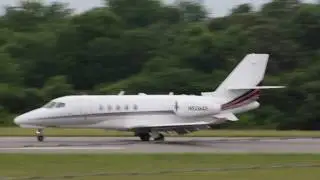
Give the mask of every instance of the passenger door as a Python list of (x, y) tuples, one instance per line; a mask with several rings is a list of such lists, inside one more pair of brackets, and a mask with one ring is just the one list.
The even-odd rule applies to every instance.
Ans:
[(80, 125), (84, 123), (85, 118), (83, 113), (84, 105), (82, 102), (82, 100), (79, 100), (79, 102), (70, 102), (66, 103), (66, 114), (68, 125)]
[(99, 104), (96, 103), (96, 102), (89, 100), (83, 100), (81, 104), (81, 108), (80, 108), (83, 119), (86, 123), (92, 123), (97, 116), (97, 115), (99, 112)]

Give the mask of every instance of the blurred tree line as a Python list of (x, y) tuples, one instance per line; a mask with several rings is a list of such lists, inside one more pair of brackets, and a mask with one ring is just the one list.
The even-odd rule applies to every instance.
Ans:
[(65, 4), (59, 3), (45, 4), (38, 1), (21, 1), (17, 7), (4, 7), (4, 13), (0, 18), (0, 125), (11, 125), (13, 116), (37, 107), (58, 96), (83, 93), (92, 94), (115, 94), (124, 89), (128, 95), (142, 92), (152, 94), (166, 94), (172, 91), (176, 94), (198, 94), (202, 91), (212, 91), (247, 53), (271, 53), (265, 85), (287, 85), (286, 89), (265, 91), (260, 101), (262, 105), (260, 109), (241, 115), (241, 121), (225, 126), (229, 128), (311, 129), (320, 129), (320, 101), (320, 4), (308, 4), (293, 0), (275, 0), (266, 4), (258, 11), (254, 11), (250, 4), (243, 4), (233, 9), (228, 16), (216, 18), (209, 17), (204, 7), (191, 1), (180, 1), (172, 5), (165, 5), (159, 0), (105, 0), (105, 6), (93, 9), (77, 14)]

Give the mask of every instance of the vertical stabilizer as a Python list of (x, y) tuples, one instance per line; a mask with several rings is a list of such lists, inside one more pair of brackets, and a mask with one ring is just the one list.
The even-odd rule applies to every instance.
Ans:
[(227, 77), (218, 87), (214, 92), (202, 92), (202, 96), (212, 96), (216, 97), (222, 101), (221, 108), (223, 110), (233, 109), (236, 108), (254, 103), (259, 99), (261, 90), (264, 89), (270, 89), (285, 88), (285, 86), (261, 86), (264, 78), (269, 57), (269, 54), (256, 54), (247, 54), (243, 59), (233, 70)]
[[(265, 73), (269, 56), (268, 54), (247, 54), (243, 59), (233, 70), (227, 77), (218, 87), (214, 93), (214, 95), (222, 98), (225, 100), (225, 104), (223, 104), (222, 109), (228, 109), (238, 107), (255, 101), (259, 98), (260, 94), (260, 89), (254, 88), (255, 87), (260, 86), (264, 77)], [(249, 88), (242, 88), (247, 87)]]
[(244, 58), (233, 70), (221, 84), (217, 88), (215, 93), (219, 94), (223, 94), (230, 87), (235, 87), (233, 88), (240, 87), (253, 87), (258, 86), (261, 81), (263, 80), (265, 73), (269, 56), (268, 54), (249, 54), (244, 57)]
[[(266, 69), (269, 56), (268, 54), (247, 54), (243, 59), (233, 70), (227, 77), (218, 87), (214, 92), (203, 92), (202, 95), (207, 96), (214, 96), (223, 99), (224, 103), (222, 107), (224, 109), (234, 108), (236, 106), (240, 106), (245, 103), (249, 103), (255, 101), (259, 98), (260, 93), (260, 89), (254, 88), (260, 85), (264, 77)], [(247, 86), (249, 88), (243, 88)]]

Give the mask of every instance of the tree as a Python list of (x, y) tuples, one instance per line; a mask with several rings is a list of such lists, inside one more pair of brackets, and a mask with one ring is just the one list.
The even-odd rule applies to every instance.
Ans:
[(159, 20), (161, 7), (160, 1), (152, 0), (106, 0), (106, 4), (109, 9), (116, 14), (122, 18), (129, 28), (131, 28), (144, 27), (152, 24), (158, 20)]
[(246, 3), (247, 4), (242, 4), (237, 7), (232, 9), (232, 15), (237, 14), (248, 13), (252, 11), (252, 8), (250, 4)]
[(74, 93), (72, 85), (68, 84), (65, 77), (63, 76), (54, 76), (56, 77), (52, 77), (47, 81), (42, 89), (42, 91), (44, 94), (47, 100), (48, 100), (60, 97), (60, 96), (71, 95)]

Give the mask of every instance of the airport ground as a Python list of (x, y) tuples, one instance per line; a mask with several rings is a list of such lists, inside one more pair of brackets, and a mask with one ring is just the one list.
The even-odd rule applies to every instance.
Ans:
[(142, 142), (136, 137), (127, 137), (133, 134), (113, 131), (70, 129), (47, 129), (45, 142), (37, 142), (32, 129), (8, 128), (1, 128), (0, 134), (0, 149), (0, 179), (25, 179), (53, 179), (96, 180), (115, 179), (120, 180), (124, 179), (139, 180), (149, 179), (160, 180), (192, 179), (203, 180), (257, 180), (281, 180), (285, 179), (298, 180), (304, 179), (313, 180), (318, 180), (320, 176), (320, 132), (280, 131), (258, 130), (246, 130), (240, 131), (222, 130), (202, 131), (190, 134), (185, 137), (168, 137), (164, 143)]
[[(287, 131), (265, 130), (202, 130), (204, 131), (199, 131), (189, 134), (182, 136), (193, 137), (297, 137), (320, 138), (320, 131)], [(130, 132), (123, 132), (108, 130), (108, 131), (96, 129), (64, 129), (52, 128), (45, 129), (45, 136), (65, 137), (69, 137), (71, 136), (75, 137), (79, 136), (94, 137), (118, 137), (131, 136), (134, 134)], [(6, 128), (0, 128), (0, 136), (10, 136), (8, 137), (17, 136), (34, 136), (36, 132), (32, 129), (27, 129), (15, 127), (8, 127)], [(175, 134), (170, 135), (165, 136), (178, 136)]]
[(137, 180), (151, 179), (156, 180), (177, 180), (175, 179), (191, 180), (195, 179), (200, 180), (235, 180), (233, 179), (242, 180), (281, 180), (285, 179), (298, 180), (304, 179), (313, 180), (318, 180), (320, 176), (319, 165), (320, 167), (320, 155), (304, 154), (305, 155), (275, 154), (243, 154), (239, 155), (229, 154), (136, 154), (99, 154), (86, 155), (28, 154), (0, 154), (0, 179), (4, 179), (10, 177), (16, 179), (62, 179), (89, 180), (115, 179), (120, 180), (124, 179)]

